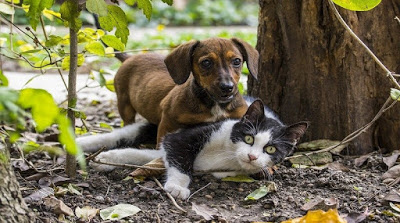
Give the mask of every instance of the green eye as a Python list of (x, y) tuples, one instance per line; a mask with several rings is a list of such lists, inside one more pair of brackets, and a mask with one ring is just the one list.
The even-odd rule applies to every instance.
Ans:
[(276, 147), (272, 146), (266, 146), (264, 149), (265, 152), (269, 154), (272, 154), (276, 152)]
[(254, 142), (254, 137), (250, 135), (246, 135), (244, 138), (245, 143), (250, 144), (248, 145), (252, 145)]

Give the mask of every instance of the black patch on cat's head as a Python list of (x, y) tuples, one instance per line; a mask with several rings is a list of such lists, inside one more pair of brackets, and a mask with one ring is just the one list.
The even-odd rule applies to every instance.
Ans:
[(264, 105), (262, 101), (258, 99), (257, 98), (248, 108), (248, 109), (243, 117), (242, 116), (241, 122), (245, 122), (248, 121), (254, 123), (256, 123), (265, 119), (264, 109)]

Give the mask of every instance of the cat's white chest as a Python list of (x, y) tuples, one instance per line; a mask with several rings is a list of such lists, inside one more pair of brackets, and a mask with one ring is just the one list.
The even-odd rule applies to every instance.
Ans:
[(214, 105), (211, 109), (211, 114), (213, 116), (205, 121), (209, 122), (215, 122), (219, 120), (226, 119), (228, 117), (228, 113), (217, 104), (218, 105)]
[(233, 145), (230, 139), (230, 135), (232, 130), (232, 126), (237, 122), (230, 120), (225, 122), (218, 131), (213, 133), (210, 138), (209, 142), (204, 145), (204, 147), (195, 160), (194, 165), (194, 170), (212, 170), (237, 169), (238, 165), (237, 167), (234, 157)]

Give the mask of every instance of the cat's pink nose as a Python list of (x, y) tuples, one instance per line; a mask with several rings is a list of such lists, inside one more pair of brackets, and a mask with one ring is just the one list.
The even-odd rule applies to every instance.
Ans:
[(257, 158), (257, 157), (251, 154), (248, 154), (249, 160), (252, 161), (256, 160)]

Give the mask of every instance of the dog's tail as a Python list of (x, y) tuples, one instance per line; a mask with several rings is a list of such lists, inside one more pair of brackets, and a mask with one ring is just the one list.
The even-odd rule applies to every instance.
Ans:
[[(122, 62), (123, 62), (131, 56), (126, 53), (122, 52), (121, 52), (117, 50), (115, 52), (115, 57), (121, 61)], [(95, 21), (95, 25), (97, 29), (102, 29), (100, 25), (98, 15), (94, 13), (92, 13), (93, 16)], [(102, 41), (103, 42), (101, 43), (107, 47), (109, 46)]]

